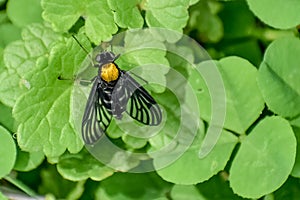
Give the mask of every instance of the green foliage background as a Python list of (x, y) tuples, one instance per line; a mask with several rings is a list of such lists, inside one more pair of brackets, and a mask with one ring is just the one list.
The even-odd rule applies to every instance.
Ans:
[[(20, 195), (45, 196), (49, 199), (242, 199), (297, 199), (300, 195), (300, 149), (298, 144), (300, 140), (300, 42), (299, 37), (300, 11), (300, 1), (246, 0), (102, 0), (0, 0), (0, 176), (1, 180), (0, 199), (6, 199), (11, 195), (16, 195), (10, 189), (22, 191)], [(135, 63), (149, 62), (166, 64), (184, 73), (195, 92), (201, 87), (203, 92), (196, 92), (203, 122), (196, 139), (188, 150), (170, 166), (156, 171), (140, 174), (118, 172), (100, 163), (86, 151), (72, 123), (73, 78), (87, 54), (70, 36), (79, 28), (81, 33), (77, 35), (82, 45), (91, 50), (91, 43), (99, 44), (121, 31), (143, 27), (161, 27), (184, 33), (198, 41), (209, 53), (220, 70), (226, 91), (226, 118), (221, 137), (212, 152), (202, 160), (198, 158), (198, 151), (211, 115), (209, 96), (203, 80), (195, 76), (192, 69), (162, 52), (155, 53), (150, 56), (140, 55), (141, 59)], [(169, 117), (163, 134), (148, 141), (124, 135), (118, 131), (110, 131), (110, 137), (120, 139), (128, 149), (135, 150), (160, 147), (167, 141), (177, 123), (176, 113)], [(165, 109), (170, 113), (177, 102), (170, 103), (170, 94), (166, 89), (155, 96), (161, 102), (169, 102)], [(135, 167), (135, 162), (126, 163), (129, 167)], [(206, 61), (198, 64), (204, 66), (210, 63)], [(167, 75), (167, 71), (160, 74)]]

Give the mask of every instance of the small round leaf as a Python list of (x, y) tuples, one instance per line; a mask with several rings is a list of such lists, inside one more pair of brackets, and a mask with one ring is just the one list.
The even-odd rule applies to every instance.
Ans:
[(299, 16), (300, 5), (298, 0), (288, 0), (290, 1), (282, 0), (247, 0), (250, 8), (254, 13), (257, 16), (264, 22), (267, 24), (276, 28), (285, 29), (291, 28), (297, 26), (300, 22), (300, 14)]
[(262, 120), (242, 142), (237, 154), (232, 164), (230, 171), (230, 185), (235, 193), (243, 197), (250, 198), (257, 198), (270, 193), (278, 189), (287, 179), (294, 165), (296, 153), (296, 139), (292, 129), (288, 121), (278, 116), (274, 116), (272, 117), (268, 117)]
[(16, 158), (16, 147), (13, 139), (11, 135), (6, 129), (1, 126), (0, 127), (0, 147), (1, 145), (0, 152), (0, 164), (1, 162), (0, 169), (0, 178), (3, 177), (8, 174), (12, 169), (14, 165)]
[(282, 38), (275, 41), (267, 48), (265, 55), (264, 60), (261, 65), (259, 71), (258, 80), (258, 84), (269, 109), (278, 114), (284, 117), (294, 117), (300, 114), (300, 78), (299, 62), (300, 48), (300, 40), (296, 38), (290, 37)]

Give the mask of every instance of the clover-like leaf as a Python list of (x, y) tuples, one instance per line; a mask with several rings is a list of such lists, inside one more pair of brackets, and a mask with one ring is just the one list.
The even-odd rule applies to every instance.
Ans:
[[(223, 131), (217, 143), (210, 153), (204, 158), (199, 158), (199, 152), (201, 143), (203, 138), (199, 137), (194, 141), (192, 146), (187, 149), (178, 159), (168, 166), (157, 171), (160, 176), (165, 180), (178, 184), (182, 184), (187, 185), (199, 183), (207, 180), (220, 171), (223, 170), (232, 153), (233, 149), (237, 142), (237, 138), (227, 131)], [(164, 158), (154, 159), (154, 165), (160, 164)]]
[(0, 164), (1, 162), (0, 169), (0, 177), (4, 177), (6, 175), (10, 173), (10, 172), (13, 168), (16, 158), (16, 147), (13, 139), (11, 135), (6, 129), (1, 126), (0, 127), (0, 147), (1, 145), (0, 152)]
[(275, 113), (285, 117), (293, 118), (300, 114), (300, 78), (299, 58), (300, 52), (300, 39), (293, 37), (285, 37), (274, 41), (267, 49), (264, 56), (264, 60), (261, 64), (259, 70), (258, 83), (262, 94), (264, 98), (269, 109)]
[[(258, 74), (257, 69), (250, 63), (246, 60), (238, 57), (227, 57), (216, 62), (225, 88), (226, 96), (226, 113), (225, 122), (224, 127), (242, 135), (259, 116), (264, 107), (264, 102), (256, 81)], [(190, 78), (192, 84), (197, 91), (201, 90), (197, 94), (201, 110), (201, 117), (209, 122), (211, 115), (211, 107), (216, 105), (211, 105), (212, 99), (208, 90), (207, 83), (197, 75), (199, 73), (192, 73)], [(212, 61), (209, 61), (200, 63), (200, 68), (210, 67)], [(213, 88), (217, 90), (221, 88)]]
[(272, 117), (268, 117), (260, 121), (257, 125), (242, 142), (239, 150), (233, 161), (230, 171), (230, 185), (235, 193), (247, 198), (257, 198), (270, 193), (278, 189), (287, 179), (294, 165), (296, 153), (296, 139), (292, 129), (288, 121), (278, 116), (274, 116)]
[[(288, 1), (280, 0), (282, 1), (262, 0), (247, 0), (249, 6), (252, 11), (259, 18), (265, 23), (276, 28), (283, 29), (288, 29), (296, 26), (299, 25), (300, 21), (299, 8), (300, 10), (300, 4), (298, 4), (298, 1)], [(280, 15), (277, 14), (280, 13)], [(272, 11), (270, 12), (267, 11)]]

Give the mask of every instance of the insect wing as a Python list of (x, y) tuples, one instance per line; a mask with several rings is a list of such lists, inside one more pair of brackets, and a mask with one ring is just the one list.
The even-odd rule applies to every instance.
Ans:
[(83, 139), (86, 144), (92, 144), (96, 142), (105, 132), (110, 123), (112, 117), (111, 116), (103, 105), (102, 102), (101, 97), (103, 97), (101, 89), (99, 89), (99, 85), (100, 83), (96, 79), (93, 84), (86, 106), (82, 122), (82, 135)]
[(123, 79), (123, 83), (125, 91), (125, 94), (129, 95), (128, 98), (127, 108), (126, 112), (134, 119), (146, 125), (157, 125), (161, 123), (162, 118), (162, 114), (159, 106), (150, 94), (135, 80), (127, 73), (127, 72), (123, 71), (122, 72), (121, 78)]

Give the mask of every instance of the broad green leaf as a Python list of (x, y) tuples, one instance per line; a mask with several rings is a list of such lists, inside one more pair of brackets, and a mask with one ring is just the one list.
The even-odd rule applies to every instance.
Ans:
[(18, 39), (21, 39), (21, 29), (18, 27), (10, 23), (5, 23), (0, 25), (0, 36), (1, 34), (0, 42), (0, 46), (3, 47), (4, 47), (9, 44), (9, 43)]
[(43, 152), (25, 152), (18, 149), (17, 155), (17, 159), (15, 165), (14, 164), (14, 169), (18, 171), (29, 171), (34, 169), (41, 164), (44, 159), (44, 155)]
[(274, 116), (272, 117), (268, 117), (260, 121), (249, 134), (247, 137), (242, 140), (240, 148), (233, 161), (230, 171), (230, 185), (235, 193), (243, 197), (250, 198), (258, 198), (266, 194), (268, 194), (278, 189), (287, 179), (292, 170), (295, 161), (296, 151), (296, 140), (292, 128), (286, 120), (278, 116)]
[(32, 23), (38, 22), (42, 22), (42, 16), (41, 18), (42, 9), (40, 4), (40, 0), (29, 0), (23, 1), (13, 0), (9, 0), (7, 4), (7, 14), (9, 18), (13, 23), (15, 25), (20, 26), (18, 27), (23, 27)]
[(269, 109), (275, 113), (280, 115), (284, 117), (294, 117), (300, 114), (300, 78), (299, 58), (300, 52), (300, 41), (298, 38), (290, 37), (286, 37), (276, 40), (270, 44), (266, 51), (264, 56), (264, 60), (261, 64), (259, 70), (258, 83), (263, 96)]
[(178, 0), (168, 1), (154, 0), (150, 0), (152, 1), (147, 1), (145, 5), (146, 14), (145, 19), (149, 27), (158, 27), (165, 28), (173, 30), (180, 32), (182, 32), (183, 27), (185, 27), (187, 23), (188, 17), (188, 12), (189, 0)]
[(101, 199), (120, 200), (118, 199), (127, 200), (132, 200), (137, 199), (142, 200), (155, 199), (163, 197), (166, 197), (166, 194), (169, 190), (172, 184), (162, 181), (159, 176), (153, 172), (149, 173), (116, 173), (109, 178), (102, 181), (96, 193), (96, 199), (103, 200)]
[(113, 10), (114, 14), (114, 20), (118, 25), (119, 27), (124, 28), (140, 28), (144, 25), (144, 20), (137, 6), (139, 2), (139, 0), (128, 0), (124, 1), (112, 0), (108, 0), (109, 7)]
[(57, 169), (60, 174), (66, 179), (74, 181), (78, 181), (85, 180), (89, 178), (93, 180), (98, 181), (102, 180), (110, 176), (114, 173), (114, 170), (102, 164), (97, 160), (88, 152), (84, 150), (77, 154), (66, 154), (62, 156), (61, 157), (58, 164), (57, 165)]
[(10, 172), (13, 168), (16, 158), (16, 148), (15, 143), (11, 135), (6, 129), (1, 126), (0, 127), (0, 147), (1, 145), (0, 152), (0, 164), (1, 162), (0, 169), (0, 176), (1, 178), (5, 176), (10, 173)]
[[(188, 185), (203, 182), (207, 180), (220, 171), (223, 170), (230, 157), (234, 147), (237, 142), (237, 138), (227, 131), (223, 131), (217, 143), (210, 153), (206, 157), (202, 159), (199, 158), (199, 152), (202, 139), (200, 137), (193, 142), (193, 145), (188, 148), (183, 154), (183, 155), (170, 165), (157, 171), (160, 176), (165, 180), (173, 183), (180, 184)], [(163, 161), (164, 158), (154, 159), (154, 165), (156, 165)]]
[(265, 23), (276, 28), (283, 29), (287, 29), (295, 27), (300, 24), (300, 14), (299, 16), (300, 5), (298, 0), (292, 0), (288, 1), (284, 0), (279, 0), (275, 1), (271, 0), (247, 0), (247, 1), (252, 12), (261, 20)]
[(57, 199), (66, 199), (70, 200), (77, 199), (80, 197), (83, 192), (83, 184), (86, 182), (84, 181), (75, 182), (69, 181), (60, 176), (55, 167), (50, 165), (46, 168), (41, 169), (41, 182), (38, 187), (39, 193), (42, 194), (50, 194), (54, 195)]
[(79, 151), (82, 147), (82, 142), (75, 131), (71, 122), (71, 108), (73, 84), (74, 73), (78, 69), (86, 55), (80, 46), (71, 38), (65, 42), (59, 43), (54, 47), (50, 53), (49, 60), (41, 60), (36, 64), (41, 70), (32, 79), (32, 87), (29, 91), (19, 98), (13, 111), (14, 116), (19, 123), (17, 139), (22, 150), (30, 152), (37, 151), (43, 151), (47, 157), (56, 157), (60, 155), (67, 149), (74, 153)]
[(49, 21), (52, 25), (54, 29), (53, 30), (66, 32), (67, 31), (73, 26), (80, 16), (85, 14), (84, 13), (86, 12), (85, 7), (86, 0), (82, 1), (80, 0), (75, 0), (71, 1), (67, 0), (58, 1), (54, 0), (42, 0), (41, 3), (43, 10), (42, 16), (45, 21)]
[(55, 30), (62, 32), (67, 32), (76, 22), (80, 17), (86, 18), (85, 25), (85, 31), (90, 40), (96, 44), (100, 44), (101, 41), (110, 39), (114, 33), (116, 33), (118, 29), (114, 22), (114, 18), (113, 11), (109, 7), (107, 1), (89, 0), (76, 0), (72, 1), (66, 0), (42, 0), (42, 6), (44, 10), (42, 15), (45, 20), (50, 22)]
[(32, 84), (32, 77), (37, 71), (36, 63), (39, 57), (45, 55), (49, 52), (49, 48), (56, 42), (62, 38), (57, 34), (47, 27), (40, 24), (33, 24), (23, 29), (22, 34), (23, 41), (16, 41), (11, 43), (5, 48), (4, 53), (4, 60), (5, 68), (0, 75), (1, 88), (0, 89), (0, 100), (5, 104), (11, 107), (15, 104), (16, 99), (29, 90)]
[[(242, 135), (259, 116), (264, 107), (264, 102), (259, 90), (256, 80), (258, 74), (256, 68), (246, 60), (238, 57), (226, 57), (217, 62), (216, 62), (224, 83), (226, 95), (226, 115), (224, 127)], [(193, 86), (196, 90), (200, 88), (202, 92), (198, 92), (197, 95), (201, 110), (201, 117), (209, 122), (211, 113), (211, 98), (205, 82), (195, 73), (192, 73), (190, 79)], [(211, 65), (211, 61), (210, 61), (200, 63), (200, 68), (208, 67)]]
[(198, 200), (206, 200), (206, 198), (202, 195), (201, 194), (194, 185), (174, 185), (172, 189), (170, 194), (172, 198), (172, 199), (177, 200), (189, 199)]
[[(96, 44), (100, 44), (101, 41), (107, 40), (111, 38), (113, 33), (117, 33), (118, 29), (114, 22), (113, 15), (113, 14), (107, 3), (107, 1), (100, 1), (94, 0), (94, 1), (88, 4), (87, 7), (87, 13), (90, 17), (86, 19), (86, 24), (85, 31), (90, 40)], [(100, 10), (98, 9), (101, 8)]]

